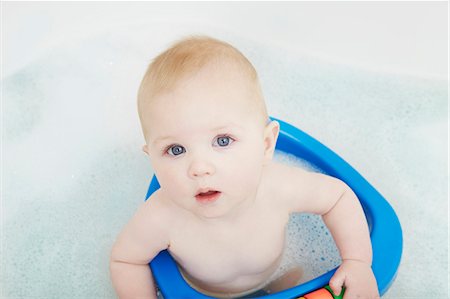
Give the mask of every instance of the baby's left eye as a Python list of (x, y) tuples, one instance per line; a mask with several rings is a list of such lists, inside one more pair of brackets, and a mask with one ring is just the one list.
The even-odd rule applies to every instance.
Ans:
[(216, 138), (214, 144), (212, 145), (223, 147), (225, 147), (229, 145), (234, 141), (231, 137), (227, 136), (221, 136)]

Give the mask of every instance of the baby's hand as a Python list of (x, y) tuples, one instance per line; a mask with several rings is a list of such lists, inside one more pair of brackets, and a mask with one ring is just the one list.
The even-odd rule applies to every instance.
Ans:
[(335, 295), (339, 295), (341, 292), (341, 287), (345, 285), (345, 291), (343, 299), (371, 299), (380, 298), (378, 291), (377, 283), (370, 265), (362, 261), (354, 260), (344, 260), (341, 265), (331, 279), (329, 284)]

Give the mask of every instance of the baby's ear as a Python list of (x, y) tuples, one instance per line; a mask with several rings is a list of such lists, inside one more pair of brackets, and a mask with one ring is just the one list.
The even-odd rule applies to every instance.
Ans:
[(265, 144), (264, 154), (265, 160), (266, 162), (272, 159), (275, 149), (275, 147), (279, 133), (280, 127), (279, 123), (276, 121), (271, 121), (268, 125), (267, 123), (264, 133), (264, 146)]
[(145, 145), (147, 144), (143, 145), (142, 150), (147, 154), (145, 155), (149, 155), (149, 151), (147, 145)]

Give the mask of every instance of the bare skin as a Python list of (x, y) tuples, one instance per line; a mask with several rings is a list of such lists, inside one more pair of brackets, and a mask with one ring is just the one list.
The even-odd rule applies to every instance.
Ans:
[[(119, 236), (113, 248), (111, 258), (111, 271), (113, 283), (120, 298), (156, 298), (155, 289), (148, 263), (162, 250), (168, 249), (179, 265), (186, 280), (195, 288), (207, 294), (225, 298), (240, 296), (261, 288), (276, 291), (296, 284), (301, 276), (301, 270), (295, 269), (268, 285), (268, 280), (278, 268), (285, 244), (285, 228), (291, 213), (304, 212), (322, 215), (339, 249), (343, 263), (330, 282), (335, 293), (339, 293), (344, 282), (347, 288), (346, 298), (378, 298), (376, 282), (371, 269), (372, 252), (367, 224), (360, 204), (353, 192), (341, 181), (326, 175), (307, 172), (301, 169), (273, 162), (272, 158), (279, 130), (278, 122), (261, 123), (257, 117), (252, 117), (251, 95), (236, 73), (229, 76), (206, 69), (194, 77), (190, 78), (173, 91), (163, 95), (149, 107), (148, 119), (151, 126), (143, 149), (149, 156), (161, 186), (138, 210)], [(206, 191), (215, 191), (213, 200), (203, 200)]]
[[(284, 246), (284, 232), (289, 217), (289, 213), (286, 208), (281, 208), (279, 204), (271, 198), (266, 190), (260, 190), (259, 194), (255, 200), (249, 200), (243, 203), (238, 215), (226, 221), (201, 221), (196, 217), (182, 210), (169, 220), (176, 219), (172, 225), (171, 235), (172, 239), (169, 250), (183, 270), (185, 276), (191, 284), (200, 290), (217, 295), (221, 293), (239, 293), (261, 286), (278, 267)], [(236, 270), (243, 267), (247, 268), (244, 274), (239, 276)], [(254, 234), (260, 230), (265, 232), (262, 234)]]

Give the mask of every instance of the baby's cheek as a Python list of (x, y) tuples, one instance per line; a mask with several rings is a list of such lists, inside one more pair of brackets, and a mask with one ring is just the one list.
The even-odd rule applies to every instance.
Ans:
[(247, 157), (243, 157), (237, 162), (233, 163), (229, 163), (229, 177), (230, 177), (229, 181), (234, 189), (238, 191), (246, 193), (253, 192), (252, 190), (257, 187), (261, 174), (262, 168), (262, 164), (253, 158)]
[[(186, 180), (179, 171), (176, 171), (170, 168), (171, 167), (167, 167), (160, 171), (156, 174), (162, 188), (165, 188), (170, 194), (174, 195), (185, 192), (186, 187), (185, 186), (185, 182)], [(177, 186), (176, 188), (174, 187)]]

